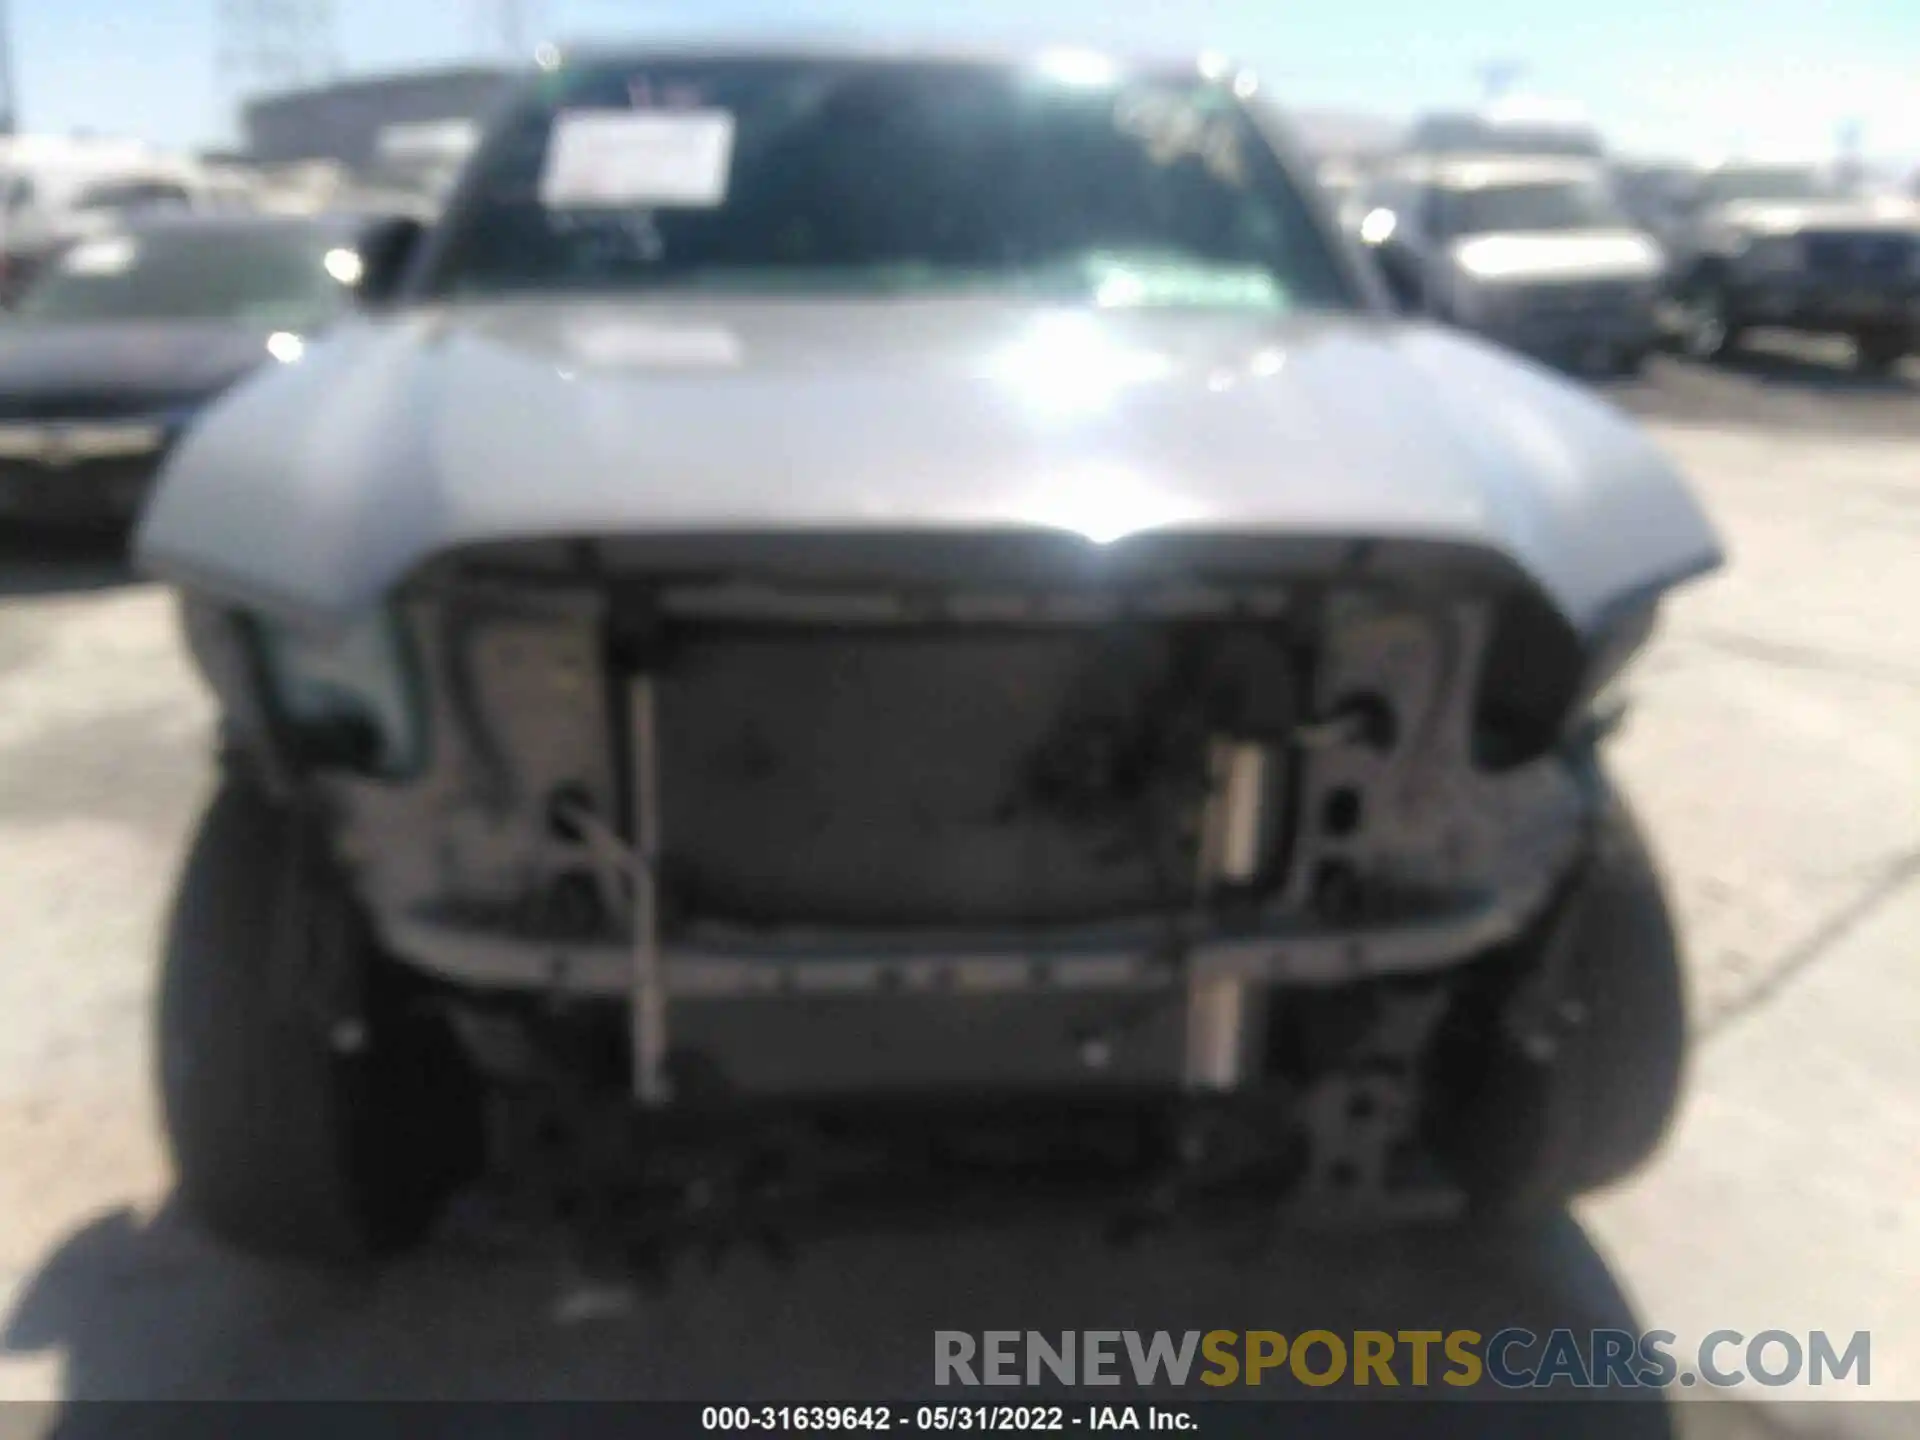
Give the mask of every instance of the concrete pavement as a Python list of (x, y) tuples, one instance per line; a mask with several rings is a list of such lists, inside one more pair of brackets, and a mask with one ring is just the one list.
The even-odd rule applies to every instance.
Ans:
[[(1882, 436), (1661, 426), (1658, 436), (1694, 476), (1732, 543), (1735, 569), (1681, 597), (1642, 672), (1641, 700), (1615, 758), (1666, 862), (1692, 956), (1691, 987), (1706, 1030), (1686, 1114), (1667, 1153), (1645, 1176), (1543, 1232), (1486, 1239), (1441, 1257), (1418, 1238), (1292, 1249), (1257, 1263), (1186, 1242), (1119, 1260), (1068, 1228), (1035, 1226), (837, 1243), (784, 1277), (744, 1260), (604, 1326), (568, 1330), (551, 1322), (559, 1278), (550, 1260), (452, 1242), (369, 1284), (291, 1276), (226, 1256), (185, 1230), (170, 1213), (145, 1076), (151, 944), (188, 826), (207, 785), (208, 707), (186, 673), (163, 596), (70, 563), (0, 565), (0, 805), (0, 930), (11, 942), (0, 988), (0, 1386), (0, 1396), (679, 1393), (888, 1392), (920, 1379), (933, 1327), (1315, 1325), (1522, 1323), (1875, 1332), (1873, 1393), (1920, 1400), (1920, 1229), (1914, 940), (1920, 933), (1920, 635), (1909, 619), (1920, 607), (1920, 442)], [(1887, 1416), (1848, 1406), (1832, 1433), (1870, 1434)], [(1746, 1403), (1687, 1423), (1749, 1426)]]

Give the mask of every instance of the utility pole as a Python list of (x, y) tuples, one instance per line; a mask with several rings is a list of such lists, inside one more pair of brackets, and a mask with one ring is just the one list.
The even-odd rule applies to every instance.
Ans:
[(1491, 105), (1509, 93), (1515, 83), (1526, 73), (1527, 67), (1523, 62), (1508, 58), (1490, 61), (1479, 66), (1478, 74), (1481, 82), (1483, 103)]
[(331, 78), (336, 68), (332, 0), (219, 0), (218, 18), (220, 29), (219, 69), (225, 82), (242, 94), (294, 88)]
[(11, 43), (11, 14), (7, 0), (0, 0), (0, 136), (11, 136), (16, 133), (17, 117), (13, 59)]
[(471, 0), (482, 50), (489, 54), (502, 53), (516, 60), (522, 59), (530, 52), (541, 21), (539, 0)]
[(1842, 185), (1850, 189), (1859, 185), (1865, 178), (1864, 141), (1864, 125), (1859, 119), (1849, 119), (1842, 122), (1837, 131), (1837, 172)]

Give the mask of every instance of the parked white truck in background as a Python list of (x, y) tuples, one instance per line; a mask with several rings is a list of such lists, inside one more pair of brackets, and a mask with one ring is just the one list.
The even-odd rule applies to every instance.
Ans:
[(1400, 297), (1434, 316), (1531, 354), (1613, 373), (1636, 372), (1657, 341), (1656, 309), (1667, 265), (1661, 247), (1618, 206), (1602, 165), (1587, 158), (1536, 155), (1476, 156), (1409, 159), (1382, 170), (1370, 183), (1359, 233)]

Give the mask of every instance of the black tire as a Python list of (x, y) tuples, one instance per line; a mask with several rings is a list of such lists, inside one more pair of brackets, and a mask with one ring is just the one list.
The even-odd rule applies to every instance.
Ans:
[[(477, 1170), (483, 1153), (480, 1088), (445, 1022), (409, 1003), (403, 973), (378, 958), (363, 921), (307, 823), (294, 818), (238, 779), (227, 780), (206, 812), (178, 885), (162, 963), (157, 1038), (162, 1105), (181, 1200), (186, 1211), (227, 1242), (260, 1255), (328, 1264), (363, 1263), (421, 1239), (454, 1189)], [(358, 995), (360, 1016), (344, 1027), (314, 992), (323, 984), (330, 994)]]
[(1698, 361), (1715, 361), (1725, 358), (1738, 349), (1742, 338), (1742, 328), (1735, 319), (1724, 285), (1716, 274), (1709, 272), (1695, 277), (1683, 288), (1678, 301), (1679, 322), (1677, 340), (1682, 353)]
[(1437, 1083), (1455, 1089), (1438, 1107), (1438, 1144), (1478, 1214), (1508, 1218), (1540, 1214), (1583, 1192), (1624, 1179), (1656, 1153), (1679, 1105), (1687, 1046), (1684, 982), (1679, 943), (1656, 868), (1633, 817), (1616, 798), (1604, 814), (1567, 939), (1563, 982), (1553, 993), (1551, 1040), (1526, 1042), (1500, 1020), (1499, 1007), (1532, 978), (1544, 951), (1510, 961), (1476, 1014), (1471, 1005), (1444, 1041)]
[(1862, 372), (1873, 375), (1884, 375), (1891, 372), (1912, 348), (1913, 337), (1903, 330), (1896, 329), (1862, 331), (1854, 337), (1856, 364)]
[(1645, 371), (1650, 357), (1650, 347), (1642, 346), (1632, 346), (1622, 351), (1616, 356), (1611, 372), (1616, 378), (1627, 379), (1637, 378)]

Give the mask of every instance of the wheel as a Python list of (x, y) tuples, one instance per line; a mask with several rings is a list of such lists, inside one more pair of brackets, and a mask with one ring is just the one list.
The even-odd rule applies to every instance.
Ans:
[[(1614, 798), (1604, 815), (1584, 879), (1560, 924), (1569, 927), (1492, 966), (1488, 993), (1462, 1004), (1441, 1041), (1433, 1084), (1449, 1093), (1436, 1109), (1436, 1146), (1466, 1190), (1474, 1213), (1507, 1217), (1535, 1214), (1633, 1173), (1657, 1150), (1679, 1106), (1687, 1033), (1680, 948), (1659, 878), (1643, 839), (1625, 805)], [(1517, 1036), (1502, 1018), (1517, 989), (1539, 979), (1555, 944), (1561, 944), (1559, 985), (1550, 985), (1551, 1040)]]
[(1641, 345), (1632, 345), (1617, 353), (1610, 368), (1612, 374), (1617, 378), (1628, 379), (1640, 376), (1646, 369), (1650, 355), (1649, 347)]
[(377, 955), (364, 922), (318, 842), (317, 828), (282, 811), (241, 779), (226, 781), (205, 814), (179, 883), (163, 956), (156, 1038), (164, 1119), (183, 1208), (218, 1236), (256, 1254), (321, 1263), (353, 1263), (393, 1252), (422, 1237), (454, 1189), (478, 1170), (483, 1148), (480, 1088), (446, 1022), (410, 1004), (405, 975)]
[(1677, 303), (1678, 341), (1683, 352), (1696, 360), (1717, 360), (1729, 354), (1739, 345), (1741, 330), (1732, 318), (1724, 287), (1716, 277), (1707, 275), (1694, 279), (1682, 293)]
[(1855, 336), (1855, 354), (1857, 366), (1865, 373), (1879, 375), (1892, 371), (1909, 351), (1912, 338), (1902, 329), (1881, 329), (1861, 332)]

